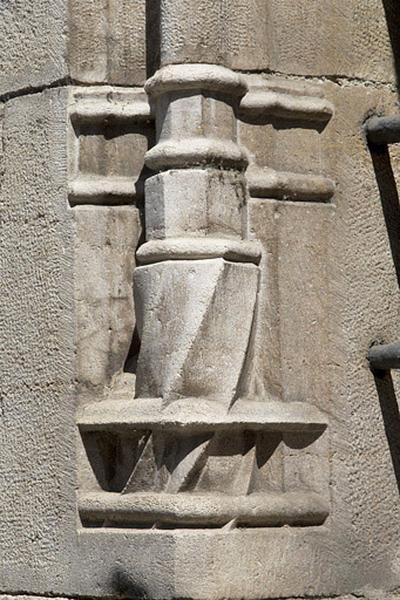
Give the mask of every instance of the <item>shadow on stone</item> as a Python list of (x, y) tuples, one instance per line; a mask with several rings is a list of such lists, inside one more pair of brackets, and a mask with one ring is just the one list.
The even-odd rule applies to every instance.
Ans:
[(133, 332), (131, 343), (128, 352), (127, 357), (125, 361), (123, 369), (124, 373), (136, 374), (137, 364), (138, 357), (140, 349), (140, 339), (136, 326)]
[(145, 600), (150, 597), (144, 588), (134, 580), (132, 576), (123, 570), (119, 568), (114, 570), (112, 577), (112, 585), (118, 598), (122, 598), (132, 600)]
[(390, 370), (384, 372), (374, 372), (374, 378), (375, 384), (380, 404), (385, 431), (390, 451), (392, 463), (398, 489), (400, 494), (400, 415), (398, 403), (396, 397)]
[(399, 87), (400, 81), (400, 38), (399, 34), (400, 28), (400, 4), (399, 0), (383, 0), (383, 5), (385, 13), (388, 30), (392, 48), (396, 73), (397, 84)]
[[(370, 144), (370, 149), (373, 166), (378, 187), (394, 266), (399, 287), (400, 287), (400, 203), (398, 190), (393, 170), (388, 145), (375, 146)], [(386, 434), (397, 484), (400, 494), (400, 413), (390, 369), (386, 371), (373, 371), (375, 385), (378, 395)], [(385, 2), (385, 5), (391, 6), (394, 11), (394, 2)], [(397, 19), (400, 14), (400, 7), (398, 8)]]
[(400, 203), (396, 180), (393, 171), (388, 146), (370, 146), (370, 150), (376, 179), (378, 186), (382, 205), (382, 209), (388, 235), (391, 252), (399, 286), (400, 288)]

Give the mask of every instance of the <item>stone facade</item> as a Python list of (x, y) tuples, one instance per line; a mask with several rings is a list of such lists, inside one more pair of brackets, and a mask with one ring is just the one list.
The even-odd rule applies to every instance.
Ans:
[(368, 143), (365, 124), (373, 116), (399, 116), (400, 12), (396, 0), (159, 0), (5, 0), (0, 3), (0, 192), (2, 301), (0, 315), (0, 600), (13, 597), (193, 599), (197, 600), (298, 598), (392, 600), (400, 591), (400, 431), (398, 370), (372, 371), (367, 359), (370, 345), (399, 341), (400, 212), (397, 185), (400, 157), (397, 143)]

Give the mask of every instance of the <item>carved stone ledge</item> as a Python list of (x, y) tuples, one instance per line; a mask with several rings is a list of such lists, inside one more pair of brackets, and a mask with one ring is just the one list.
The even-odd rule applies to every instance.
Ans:
[(255, 165), (251, 165), (246, 172), (249, 188), (249, 192), (252, 197), (295, 201), (320, 202), (329, 202), (333, 196), (335, 191), (335, 185), (333, 181), (328, 178), (321, 175), (309, 175), (280, 171), (276, 171), (267, 167), (258, 167)]
[(69, 106), (70, 132), (69, 139), (69, 200), (72, 207), (83, 204), (112, 205), (130, 204), (142, 200), (145, 180), (147, 174), (144, 165), (144, 154), (153, 143), (154, 133), (154, 124), (146, 94), (142, 88), (115, 88), (108, 86), (96, 86), (85, 88), (72, 88)]
[(231, 96), (243, 96), (248, 89), (247, 84), (243, 76), (225, 67), (211, 64), (191, 63), (182, 64), (169, 65), (162, 68), (152, 77), (145, 83), (145, 90), (151, 98), (174, 91), (180, 91), (178, 92), (193, 90), (203, 92), (207, 91), (218, 92)]
[(69, 200), (72, 207), (81, 204), (102, 204), (113, 205), (126, 204), (143, 198), (143, 186), (138, 186), (136, 182), (140, 176), (139, 174), (135, 177), (101, 176), (83, 177), (77, 178), (69, 182)]
[(294, 402), (237, 400), (230, 410), (226, 411), (223, 406), (214, 400), (195, 398), (187, 398), (175, 401), (168, 405), (160, 398), (141, 398), (134, 400), (112, 400), (91, 404), (81, 409), (78, 415), (78, 424), (81, 431), (122, 431), (126, 430), (177, 431), (182, 430), (186, 433), (223, 430), (234, 431), (247, 430), (252, 431), (323, 432), (328, 424), (327, 417), (312, 405), (302, 402)]
[(96, 86), (88, 88), (78, 89), (73, 95), (72, 101), (69, 107), (69, 113), (72, 121), (81, 123), (86, 122), (92, 123), (98, 121), (102, 122), (106, 120), (133, 121), (147, 121), (152, 119), (150, 106), (146, 94), (142, 88), (114, 88), (110, 86)]
[(321, 123), (329, 121), (334, 112), (334, 107), (331, 102), (325, 99), (317, 87), (303, 82), (270, 80), (248, 76), (246, 80), (250, 89), (240, 102), (239, 116), (244, 120), (257, 121), (268, 120), (273, 118)]
[(218, 258), (222, 258), (228, 261), (259, 263), (261, 256), (261, 245), (255, 240), (218, 239), (210, 236), (201, 238), (170, 238), (163, 240), (154, 240), (147, 242), (140, 247), (136, 254), (138, 262), (142, 264), (154, 263), (167, 260), (194, 260)]
[(189, 168), (195, 166), (217, 166), (225, 168), (245, 169), (248, 164), (248, 155), (245, 149), (234, 142), (229, 140), (222, 140), (194, 137), (183, 140), (169, 140), (158, 144), (146, 153), (146, 165), (151, 169), (156, 171), (179, 168)]
[(299, 490), (294, 492), (276, 493), (253, 493), (248, 495), (236, 496), (221, 493), (205, 494), (189, 494), (147, 493), (121, 494), (102, 492), (94, 492), (81, 495), (78, 502), (81, 519), (87, 524), (114, 527), (154, 526), (207, 527), (222, 527), (234, 521), (236, 526), (251, 527), (273, 527), (286, 525), (299, 526), (322, 525), (329, 514), (329, 508), (324, 500), (316, 493)]

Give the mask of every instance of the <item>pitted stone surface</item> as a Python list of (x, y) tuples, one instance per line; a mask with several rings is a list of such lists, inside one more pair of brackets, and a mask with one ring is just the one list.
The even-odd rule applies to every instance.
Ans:
[[(369, 152), (362, 125), (370, 114), (399, 115), (398, 98), (393, 86), (398, 55), (399, 8), (394, 0), (316, 2), (307, 0), (188, 2), (164, 0), (157, 16), (156, 2), (96, 1), (3, 1), (0, 10), (1, 173), (0, 443), (0, 588), (14, 598), (50, 597), (239, 599), (298, 598), (396, 600), (400, 582), (400, 554), (398, 373), (374, 379), (365, 360), (370, 343), (399, 340), (398, 148)], [(258, 73), (239, 80), (268, 82), (267, 91), (246, 94), (240, 112), (227, 91), (194, 81), (189, 94), (166, 93), (165, 132), (176, 140), (148, 155), (148, 164), (161, 171), (148, 186), (154, 202), (145, 218), (141, 195), (132, 194), (132, 178), (143, 171), (145, 143), (129, 150), (128, 136), (144, 137), (143, 124), (116, 126), (112, 109), (121, 87), (142, 85), (158, 66), (158, 22), (161, 18), (162, 64), (205, 62)], [(76, 85), (98, 83), (106, 109), (78, 140), (67, 135), (72, 96), (62, 88), (70, 76)], [(100, 206), (72, 207), (68, 166), (76, 140), (84, 147), (83, 172), (103, 177), (81, 189)], [(140, 342), (133, 312), (132, 278), (136, 247), (140, 245), (138, 274), (157, 273), (142, 294), (146, 301), (138, 312), (145, 363), (139, 365), (139, 389), (158, 398), (133, 398)], [(255, 515), (274, 513), (273, 527), (241, 527), (225, 520), (241, 512), (250, 489)], [(263, 412), (258, 405), (270, 407), (260, 455), (241, 425), (259, 427)], [(202, 517), (205, 528), (176, 527), (183, 510)], [(140, 446), (132, 430), (133, 418), (156, 431)], [(147, 512), (154, 529), (131, 528), (133, 511)], [(101, 205), (118, 178), (122, 177), (117, 207)], [(163, 500), (168, 522), (174, 529), (158, 528), (152, 519)], [(199, 393), (211, 391), (209, 401), (233, 406), (223, 413), (209, 407)], [(202, 506), (210, 505), (223, 528), (211, 527)], [(77, 517), (78, 481), (80, 510), (97, 527), (86, 527)], [(226, 271), (255, 273), (259, 269), (261, 279), (228, 276)], [(196, 278), (205, 262), (224, 266)], [(189, 494), (197, 486), (206, 496), (197, 504)], [(215, 500), (233, 488), (235, 493), (224, 506)], [(142, 422), (130, 405), (143, 400)], [(146, 503), (131, 498), (147, 485)], [(250, 198), (242, 183), (247, 160)], [(187, 437), (177, 440), (176, 431), (190, 424)], [(143, 226), (149, 235), (158, 246), (144, 245)], [(217, 421), (219, 429), (212, 442), (209, 430)], [(76, 413), (81, 433), (76, 451)], [(172, 173), (173, 186), (159, 184)], [(312, 521), (292, 523), (298, 514)], [(174, 400), (165, 408), (162, 394)], [(236, 211), (233, 191), (242, 207)], [(156, 200), (166, 200), (163, 212)]]
[(0, 36), (1, 40), (0, 51), (0, 95), (34, 87), (46, 86), (56, 81), (66, 78), (68, 74), (68, 65), (66, 57), (66, 40), (65, 33), (68, 16), (68, 5), (66, 0), (38, 0), (33, 4), (24, 0), (4, 0), (0, 6)]
[(14, 591), (25, 590), (35, 593), (50, 593), (57, 588), (67, 593), (73, 570), (75, 539), (75, 484), (74, 411), (75, 396), (74, 387), (75, 348), (74, 339), (73, 264), (73, 225), (71, 216), (66, 209), (66, 178), (67, 168), (66, 145), (66, 106), (67, 94), (65, 90), (50, 90), (42, 93), (11, 100), (5, 104), (2, 115), (1, 210), (0, 267), (2, 285), (0, 344), (1, 400), (0, 504), (2, 517), (0, 527), (0, 588)]

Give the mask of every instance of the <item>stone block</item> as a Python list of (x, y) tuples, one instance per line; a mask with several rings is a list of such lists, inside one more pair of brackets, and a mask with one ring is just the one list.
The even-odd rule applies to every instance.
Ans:
[(69, 22), (68, 26), (69, 72), (74, 80), (87, 83), (106, 83), (122, 85), (143, 85), (148, 75), (154, 68), (153, 63), (157, 55), (157, 15), (154, 1), (134, 0), (69, 0)]
[(184, 0), (167, 0), (161, 4), (161, 64), (192, 63), (202, 63), (221, 64), (234, 68), (262, 68), (268, 64), (267, 27), (269, 12), (265, 2), (258, 0), (245, 1), (241, 0), (201, 0), (197, 2), (188, 2)]
[(188, 169), (183, 172), (171, 170), (149, 178), (146, 183), (146, 191), (148, 200), (146, 204), (146, 223), (147, 239), (162, 239), (170, 237), (197, 237), (209, 236), (241, 239), (245, 227), (245, 213), (246, 195), (245, 180), (240, 174), (233, 172), (225, 172), (216, 170)]
[(135, 323), (132, 285), (135, 262), (135, 250), (142, 230), (137, 207), (79, 206), (73, 211), (76, 230), (75, 257), (76, 346), (77, 357), (76, 376), (81, 402), (97, 400), (106, 395), (111, 385), (118, 386), (118, 379), (126, 379), (125, 384), (135, 385), (130, 375), (129, 352), (132, 343)]
[[(244, 362), (251, 329), (258, 282), (258, 271), (255, 265), (228, 263), (221, 259), (196, 261), (169, 261), (137, 268), (135, 275), (135, 300), (138, 310), (137, 314), (139, 334), (141, 338), (141, 351), (138, 365), (136, 393), (138, 397), (161, 397), (168, 403), (179, 398), (204, 397), (229, 406), (235, 395)], [(190, 319), (182, 319), (182, 315), (190, 315)]]
[(0, 56), (0, 95), (66, 82), (71, 78), (78, 83), (97, 84), (109, 83), (124, 86), (143, 85), (148, 76), (154, 71), (158, 62), (158, 9), (154, 0), (37, 0), (34, 4), (20, 0), (2, 2), (0, 17), (0, 32), (2, 41)]
[(50, 90), (7, 101), (2, 116), (0, 268), (2, 283), (0, 342), (1, 398), (1, 441), (0, 470), (1, 490), (0, 580), (2, 589), (41, 594), (69, 588), (76, 550), (75, 488), (76, 480), (74, 407), (75, 403), (74, 377), (75, 372), (73, 252), (74, 228), (67, 200), (67, 94), (65, 90)]
[[(336, 78), (363, 78), (367, 80), (386, 82), (396, 82), (396, 62), (398, 62), (398, 49), (396, 38), (399, 22), (399, 10), (395, 0), (366, 0), (361, 3), (355, 0), (346, 3), (314, 0), (298, 0), (294, 3), (290, 0), (272, 0), (268, 5), (268, 22), (265, 42), (268, 47), (269, 68), (276, 72), (294, 75), (328, 76)], [(259, 69), (264, 67), (260, 60)]]
[(42, 87), (66, 78), (69, 74), (65, 31), (68, 18), (68, 5), (66, 0), (38, 0), (35, 4), (22, 0), (10, 1), (6, 0), (2, 5), (0, 11), (0, 37), (1, 41), (0, 62), (0, 95), (32, 88)]

